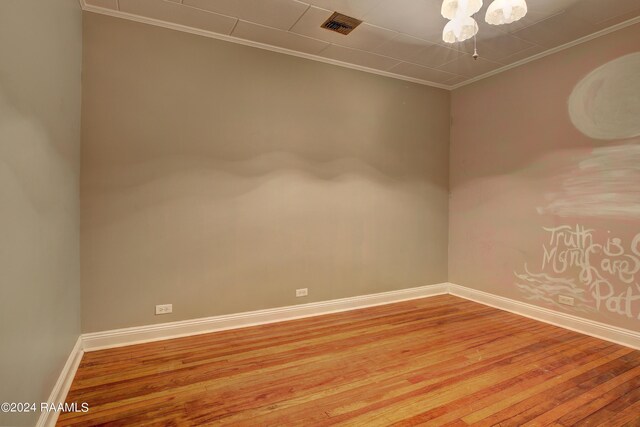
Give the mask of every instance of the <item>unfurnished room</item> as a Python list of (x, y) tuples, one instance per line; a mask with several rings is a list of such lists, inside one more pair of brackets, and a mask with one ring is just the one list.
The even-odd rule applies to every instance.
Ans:
[(312, 426), (640, 426), (640, 0), (0, 0), (0, 426)]

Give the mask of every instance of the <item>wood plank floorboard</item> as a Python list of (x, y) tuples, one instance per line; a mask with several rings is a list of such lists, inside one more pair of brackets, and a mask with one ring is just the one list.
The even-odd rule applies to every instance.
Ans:
[(347, 312), (85, 353), (67, 398), (67, 402), (89, 403), (89, 412), (62, 413), (58, 420), (58, 426), (190, 426), (213, 425), (254, 426), (417, 426), (524, 426), (640, 426), (640, 352), (449, 295), (445, 295)]

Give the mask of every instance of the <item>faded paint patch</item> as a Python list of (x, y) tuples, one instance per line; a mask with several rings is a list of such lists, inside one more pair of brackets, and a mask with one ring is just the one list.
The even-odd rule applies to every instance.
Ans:
[(640, 144), (627, 144), (625, 145), (611, 146), (594, 149), (591, 155), (579, 162), (577, 169), (567, 174), (558, 177), (561, 182), (561, 191), (546, 194), (549, 204), (545, 207), (538, 207), (537, 211), (541, 214), (551, 214), (563, 217), (595, 217), (625, 219), (640, 219)]
[(576, 128), (586, 135), (595, 139), (612, 140), (629, 138), (640, 136), (640, 77), (640, 53), (633, 53), (613, 60), (592, 71), (575, 86), (569, 99), (569, 114), (572, 122)]

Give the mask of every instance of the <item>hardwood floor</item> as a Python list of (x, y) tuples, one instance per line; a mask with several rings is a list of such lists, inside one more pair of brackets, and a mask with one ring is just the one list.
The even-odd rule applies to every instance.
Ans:
[(187, 426), (196, 425), (268, 426), (379, 425), (487, 426), (554, 425), (640, 425), (640, 351), (633, 350), (448, 295), (293, 321), (94, 352), (85, 354), (66, 401), (89, 403), (90, 412), (61, 414), (57, 425)]

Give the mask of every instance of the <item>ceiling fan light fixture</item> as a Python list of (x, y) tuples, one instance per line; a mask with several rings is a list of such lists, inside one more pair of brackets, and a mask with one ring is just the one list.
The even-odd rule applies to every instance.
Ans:
[(527, 13), (527, 7), (526, 0), (494, 0), (489, 6), (486, 12), (485, 20), (488, 24), (497, 25), (509, 24), (517, 21), (524, 17)]
[(483, 0), (444, 0), (441, 9), (441, 13), (443, 17), (447, 19), (452, 20), (456, 18), (456, 16), (465, 16), (469, 17), (478, 12), (481, 8), (483, 4)]
[(476, 21), (471, 17), (457, 17), (447, 23), (444, 28), (443, 33), (443, 41), (450, 43), (461, 42), (474, 36), (478, 31), (478, 26)]

